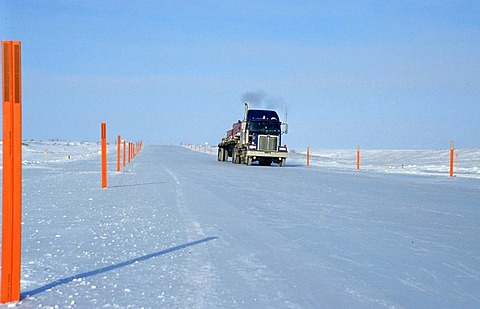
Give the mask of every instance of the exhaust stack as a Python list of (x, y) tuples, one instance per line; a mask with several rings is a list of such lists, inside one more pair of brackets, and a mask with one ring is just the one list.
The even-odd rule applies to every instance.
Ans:
[(245, 106), (244, 121), (248, 120), (247, 119), (248, 108), (249, 109), (248, 103), (245, 102)]

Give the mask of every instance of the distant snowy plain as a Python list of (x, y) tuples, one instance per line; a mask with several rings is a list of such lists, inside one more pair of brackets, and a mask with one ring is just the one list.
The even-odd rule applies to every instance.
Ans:
[(294, 150), (284, 168), (240, 165), (216, 162), (215, 154), (197, 152), (177, 146), (146, 146), (130, 164), (116, 172), (116, 145), (109, 145), (108, 188), (101, 190), (99, 143), (87, 143), (26, 141), (23, 150), (23, 212), (22, 301), (9, 306), (60, 308), (414, 308), (480, 308), (480, 204), (479, 149), (460, 149), (456, 178), (448, 178), (448, 150), (424, 151), (362, 151), (362, 170), (355, 172), (355, 150), (313, 150), (310, 168), (305, 166), (304, 150)]
[[(420, 150), (364, 150), (360, 149), (360, 156), (361, 170), (380, 173), (391, 173), (400, 174), (449, 176), (450, 162), (450, 149)], [(310, 152), (310, 164), (315, 167), (340, 170), (349, 170), (356, 169), (356, 149), (312, 149)], [(480, 148), (466, 148), (464, 149), (456, 149), (454, 153), (454, 174), (456, 177), (480, 179)], [(291, 161), (305, 164), (306, 160), (306, 149), (293, 149), (290, 153)]]

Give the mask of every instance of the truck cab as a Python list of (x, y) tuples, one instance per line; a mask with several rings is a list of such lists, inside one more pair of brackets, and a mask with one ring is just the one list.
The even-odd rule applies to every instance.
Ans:
[(287, 147), (282, 144), (282, 125), (276, 112), (271, 110), (259, 110), (253, 109), (247, 111), (247, 124), (246, 129), (248, 137), (246, 160), (247, 165), (250, 157), (252, 162), (257, 161), (263, 165), (270, 165), (272, 162), (284, 165), (287, 153)]

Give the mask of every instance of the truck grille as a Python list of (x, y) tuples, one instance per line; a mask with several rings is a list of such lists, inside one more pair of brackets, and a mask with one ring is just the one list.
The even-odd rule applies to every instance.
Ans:
[(278, 140), (278, 136), (271, 136), (265, 135), (261, 135), (259, 136), (258, 137), (258, 150), (265, 151), (277, 151)]

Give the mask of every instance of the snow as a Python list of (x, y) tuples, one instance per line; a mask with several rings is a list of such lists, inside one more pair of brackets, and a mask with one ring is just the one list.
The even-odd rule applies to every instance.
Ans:
[[(354, 170), (354, 158), (347, 158), (347, 152), (315, 150), (311, 167), (304, 167), (304, 156), (298, 151), (292, 153), (285, 168), (240, 165), (217, 162), (214, 154), (197, 152), (174, 146), (144, 146), (144, 150), (120, 172), (116, 172), (116, 145), (109, 145), (108, 189), (101, 189), (100, 146), (96, 143), (26, 142), (24, 149), (23, 193), (22, 301), (13, 305), (25, 307), (92, 308), (365, 308), (471, 308), (480, 307), (480, 244), (478, 237), (480, 230), (480, 181), (473, 169), (478, 166), (478, 150), (459, 151), (460, 165), (467, 177), (448, 178), (441, 167), (445, 151), (390, 151), (391, 167), (387, 174), (382, 151), (363, 151), (364, 165), (359, 173)], [(403, 164), (419, 175), (402, 174), (398, 164)], [(50, 153), (47, 161), (43, 152), (47, 147)], [(432, 168), (424, 168), (430, 160)]]
[[(450, 149), (422, 150), (364, 150), (360, 149), (361, 161), (361, 170), (372, 172), (403, 174), (428, 175), (449, 176), (450, 162)], [(335, 150), (327, 149), (312, 149), (310, 152), (310, 165), (322, 168), (341, 170), (351, 170), (356, 169), (356, 149), (339, 149)], [(454, 173), (456, 177), (480, 179), (480, 148), (463, 148), (455, 150), (454, 159)], [(298, 163), (305, 164), (306, 149), (293, 149), (290, 153), (290, 161)]]

